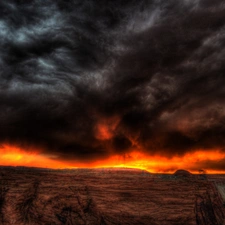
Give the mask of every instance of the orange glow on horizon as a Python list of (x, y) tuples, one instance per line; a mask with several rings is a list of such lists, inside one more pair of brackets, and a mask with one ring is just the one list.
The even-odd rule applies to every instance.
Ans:
[(149, 171), (155, 173), (172, 173), (179, 169), (184, 169), (188, 170), (193, 173), (198, 173), (198, 170), (205, 169), (209, 173), (225, 173), (225, 171), (221, 171), (217, 170), (201, 168), (201, 162), (207, 161), (207, 160), (215, 162), (225, 158), (225, 153), (220, 152), (219, 150), (209, 151), (205, 152), (200, 150), (192, 153), (188, 153), (181, 157), (175, 156), (169, 159), (165, 157), (161, 156), (150, 156), (146, 154), (136, 151), (122, 155), (114, 155), (108, 158), (109, 159), (99, 160), (89, 163), (83, 163), (76, 161), (65, 161), (57, 159), (56, 157), (43, 154), (39, 151), (25, 151), (17, 147), (6, 145), (2, 145), (0, 149), (0, 165), (7, 166), (18, 166), (37, 167), (58, 169), (69, 168), (104, 168), (108, 167), (112, 168), (135, 168)]
[(21, 166), (34, 167), (53, 168), (63, 168), (67, 166), (67, 164), (65, 163), (59, 162), (47, 157), (48, 156), (42, 155), (40, 151), (25, 151), (17, 147), (13, 146), (6, 145), (2, 145), (0, 149), (0, 165), (3, 166)]

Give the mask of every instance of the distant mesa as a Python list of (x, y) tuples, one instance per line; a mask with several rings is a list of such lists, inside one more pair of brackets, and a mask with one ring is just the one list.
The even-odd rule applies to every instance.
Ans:
[(188, 172), (190, 171), (180, 169), (178, 170), (174, 173), (175, 176), (182, 177), (192, 177), (193, 176), (192, 173)]

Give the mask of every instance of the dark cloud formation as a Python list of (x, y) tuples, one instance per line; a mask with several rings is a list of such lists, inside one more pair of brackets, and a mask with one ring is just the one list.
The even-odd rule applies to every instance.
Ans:
[(123, 154), (135, 149), (151, 154), (159, 154), (167, 156), (180, 155), (198, 149), (223, 149), (225, 142), (225, 63), (225, 5), (223, 0), (172, 0), (130, 1), (120, 0), (116, 1), (74, 0), (35, 0), (31, 1), (21, 0), (0, 1), (0, 140), (3, 143), (19, 144), (25, 147), (35, 146), (62, 159), (76, 159), (87, 161), (106, 157), (112, 154)]

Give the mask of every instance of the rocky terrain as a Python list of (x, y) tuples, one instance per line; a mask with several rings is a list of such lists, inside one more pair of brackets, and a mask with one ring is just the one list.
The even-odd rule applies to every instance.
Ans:
[(22, 224), (35, 225), (121, 225), (129, 224), (142, 225), (223, 225), (225, 216), (223, 199), (217, 187), (223, 187), (223, 182), (225, 185), (225, 175), (207, 175), (207, 177), (199, 175), (191, 175), (183, 171), (179, 171), (173, 175), (159, 174), (151, 174), (144, 171), (132, 169), (96, 169), (58, 170), (51, 170), (17, 167), (0, 167), (0, 224), (9, 225), (18, 225)]

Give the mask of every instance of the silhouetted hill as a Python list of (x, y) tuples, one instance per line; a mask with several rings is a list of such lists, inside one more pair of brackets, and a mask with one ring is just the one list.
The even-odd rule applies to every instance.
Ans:
[(181, 169), (177, 170), (174, 174), (175, 176), (186, 177), (192, 177), (193, 175), (193, 174), (186, 170)]

